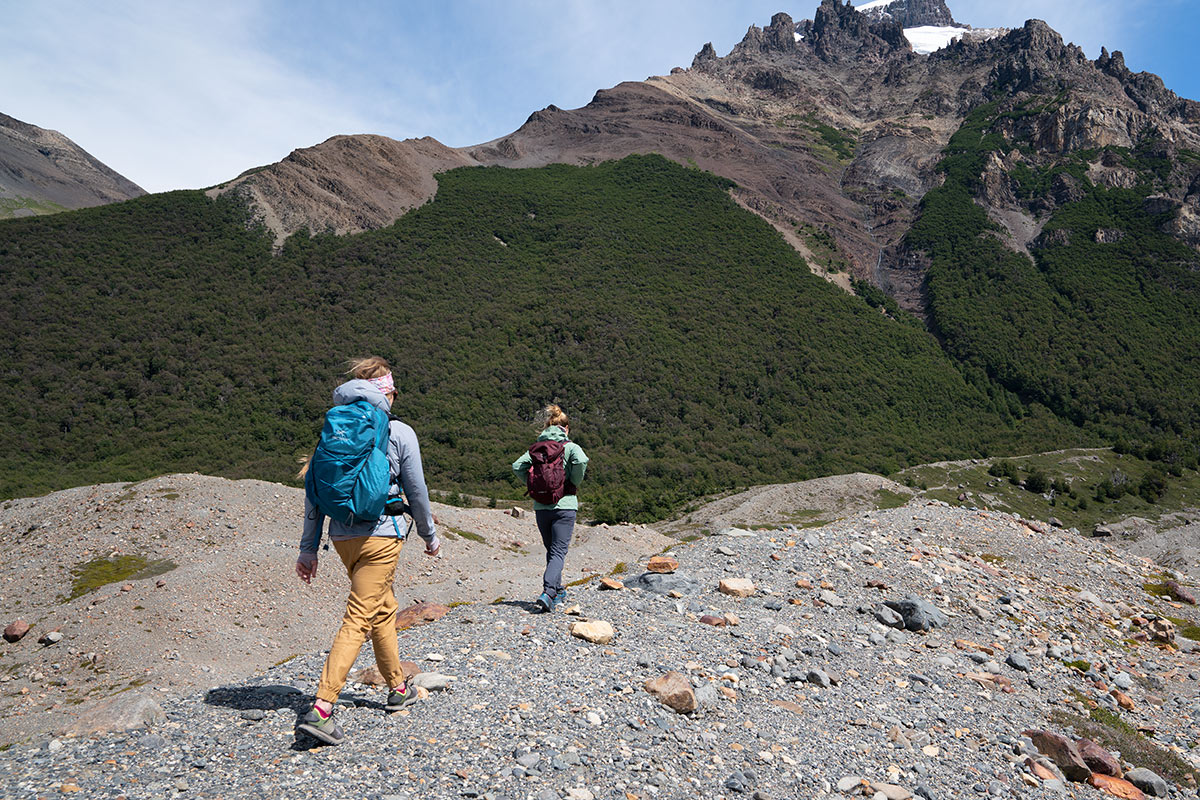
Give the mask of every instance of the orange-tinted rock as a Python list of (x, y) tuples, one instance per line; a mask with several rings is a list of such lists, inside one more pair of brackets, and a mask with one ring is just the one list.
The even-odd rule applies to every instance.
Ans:
[(602, 590), (620, 590), (624, 588), (623, 582), (618, 579), (611, 577), (605, 577), (601, 579), (599, 587)]
[(1130, 697), (1119, 689), (1113, 688), (1110, 692), (1110, 694), (1116, 701), (1120, 707), (1126, 710), (1134, 710), (1136, 705)]
[(647, 570), (654, 573), (667, 574), (672, 573), (677, 570), (679, 565), (677, 560), (668, 556), (659, 555), (651, 558), (647, 565)]
[(421, 602), (397, 612), (396, 627), (401, 630), (431, 623), (440, 619), (450, 612), (450, 607), (441, 604), (429, 602)]
[(807, 589), (814, 589), (813, 584), (809, 580), (803, 579), (798, 579), (795, 584), (796, 588)]
[(675, 671), (670, 671), (653, 679), (646, 681), (643, 687), (646, 691), (656, 696), (661, 702), (679, 713), (687, 714), (695, 711), (698, 706), (694, 691), (685, 676)]
[(1032, 771), (1034, 775), (1042, 781), (1049, 780), (1060, 780), (1060, 776), (1051, 769), (1029, 757), (1026, 756), (1025, 763)]
[(1092, 775), (1088, 782), (1095, 788), (1107, 794), (1128, 800), (1144, 800), (1145, 796), (1143, 792), (1132, 784), (1120, 778), (1098, 773)]
[(615, 636), (615, 629), (609, 622), (601, 620), (593, 620), (591, 621), (579, 621), (571, 623), (568, 630), (572, 636), (597, 644), (609, 644)]
[(699, 619), (700, 622), (704, 624), (716, 627), (724, 627), (727, 623), (725, 618), (711, 615), (702, 615)]
[(756, 590), (755, 584), (749, 578), (729, 578), (720, 580), (719, 587), (719, 591), (730, 596), (742, 598), (748, 597), (754, 594)]

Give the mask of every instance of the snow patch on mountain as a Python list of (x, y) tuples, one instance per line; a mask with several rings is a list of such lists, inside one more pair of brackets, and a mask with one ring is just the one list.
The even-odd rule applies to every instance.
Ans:
[[(903, 32), (917, 54), (928, 54), (946, 47), (953, 41), (968, 32), (968, 28), (948, 26), (922, 26), (913, 28), (905, 28)], [(875, 0), (879, 3), (883, 0)]]
[(870, 0), (872, 1), (859, 5), (855, 5), (856, 10), (860, 12), (878, 8), (883, 8), (898, 1), (896, 0)]

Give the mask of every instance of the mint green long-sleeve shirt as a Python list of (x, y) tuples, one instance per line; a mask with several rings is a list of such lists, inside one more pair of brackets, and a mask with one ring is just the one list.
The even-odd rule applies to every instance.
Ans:
[[(580, 486), (584, 478), (589, 459), (581, 447), (567, 439), (566, 431), (561, 426), (550, 426), (541, 432), (536, 441), (552, 440), (565, 442), (563, 456), (567, 481), (576, 487)], [(547, 505), (534, 501), (534, 510), (577, 510), (579, 506), (577, 495), (569, 494), (564, 496), (554, 505)], [(528, 475), (533, 462), (527, 450), (512, 466), (514, 472), (522, 483), (527, 483)]]

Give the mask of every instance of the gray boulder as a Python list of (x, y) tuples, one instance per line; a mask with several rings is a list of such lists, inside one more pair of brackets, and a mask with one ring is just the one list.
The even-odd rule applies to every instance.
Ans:
[(910, 595), (899, 601), (886, 601), (885, 605), (900, 614), (903, 619), (905, 628), (910, 631), (928, 631), (944, 625), (948, 622), (947, 616), (932, 604), (915, 595)]
[(89, 736), (101, 734), (118, 733), (151, 727), (165, 720), (165, 713), (156, 700), (146, 692), (131, 691), (122, 693), (98, 702), (79, 715), (74, 721), (63, 730), (64, 734), (70, 736)]
[(684, 595), (692, 595), (699, 594), (701, 590), (699, 582), (680, 573), (671, 573), (667, 574), (646, 572), (631, 581), (630, 586), (661, 595), (666, 595), (675, 590)]
[(1169, 786), (1165, 780), (1149, 769), (1137, 768), (1127, 772), (1124, 778), (1146, 794), (1156, 797), (1167, 797), (1169, 792)]

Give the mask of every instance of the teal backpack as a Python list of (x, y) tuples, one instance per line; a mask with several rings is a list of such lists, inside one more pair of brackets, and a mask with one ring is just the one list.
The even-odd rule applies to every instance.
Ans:
[(388, 496), (390, 473), (386, 455), (390, 415), (363, 400), (351, 404), (335, 406), (326, 413), (322, 433), (309, 465), (305, 481), (306, 495), (311, 504), (327, 517), (349, 525), (356, 522), (377, 521), (383, 513)]

